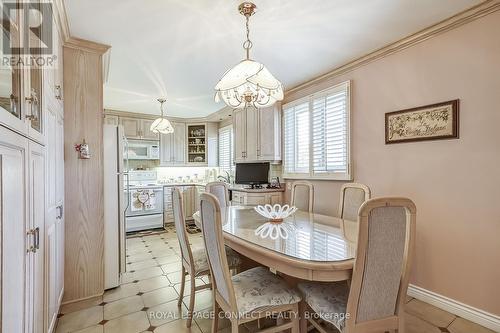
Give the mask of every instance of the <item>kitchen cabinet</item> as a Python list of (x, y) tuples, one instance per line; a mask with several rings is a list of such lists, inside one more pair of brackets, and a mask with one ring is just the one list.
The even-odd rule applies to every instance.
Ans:
[(150, 127), (154, 120), (150, 119), (146, 119), (131, 117), (119, 117), (119, 123), (124, 127), (124, 131), (125, 135), (128, 139), (134, 139), (155, 140), (159, 140), (158, 134), (150, 131)]
[(186, 152), (186, 125), (183, 123), (171, 123), (174, 129), (174, 133), (160, 135), (160, 166), (179, 166), (185, 164)]
[(258, 109), (254, 108), (249, 108), (235, 111), (233, 117), (234, 145), (234, 158), (237, 163), (247, 162), (264, 161), (277, 162), (281, 160), (281, 115), (280, 104), (277, 103), (271, 107)]
[(44, 240), (45, 224), (45, 150), (42, 146), (10, 130), (0, 126), (0, 168), (1, 173), (0, 197), (2, 210), (0, 211), (1, 235), (0, 250), (2, 254), (9, 254), (1, 256), (1, 311), (1, 332), (45, 332), (44, 317), (45, 288), (44, 284), (45, 246)]
[(232, 205), (260, 205), (271, 204), (271, 205), (283, 203), (283, 191), (275, 191), (271, 192), (267, 191), (254, 191), (250, 192), (244, 191), (240, 191), (232, 189)]
[(104, 119), (104, 123), (106, 124), (113, 125), (119, 125), (119, 117), (114, 115), (105, 115)]
[(170, 185), (164, 187), (164, 224), (170, 224), (174, 223), (174, 219), (172, 201), (172, 193), (174, 188), (176, 187), (180, 189), (183, 195), (184, 216), (186, 220), (193, 220), (192, 216), (198, 209), (196, 204), (198, 196), (197, 190), (198, 186), (191, 184), (184, 185)]

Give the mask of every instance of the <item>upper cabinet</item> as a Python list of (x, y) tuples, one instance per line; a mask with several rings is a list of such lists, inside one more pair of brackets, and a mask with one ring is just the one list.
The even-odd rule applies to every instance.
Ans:
[(281, 108), (278, 102), (274, 106), (260, 109), (250, 108), (235, 111), (233, 117), (234, 143), (234, 156), (237, 163), (245, 162), (264, 161), (277, 162), (281, 160)]
[(130, 117), (119, 117), (119, 122), (124, 128), (124, 132), (126, 137), (130, 139), (158, 140), (159, 140), (158, 134), (150, 131), (150, 127), (154, 120), (149, 119), (145, 119)]
[(174, 133), (168, 134), (160, 134), (160, 166), (175, 166), (184, 165), (186, 160), (186, 124), (182, 123), (171, 123), (174, 129)]

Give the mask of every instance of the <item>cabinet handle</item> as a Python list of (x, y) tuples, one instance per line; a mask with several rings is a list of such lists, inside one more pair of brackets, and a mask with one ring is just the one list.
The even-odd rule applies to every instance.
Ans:
[(29, 252), (36, 253), (37, 247), (36, 242), (36, 238), (35, 234), (37, 233), (36, 229), (31, 229), (27, 231), (27, 235), (29, 236), (33, 236), (34, 237), (30, 237), (30, 242), (31, 244), (27, 250), (28, 254)]
[(64, 206), (60, 205), (55, 208), (58, 210), (58, 215), (57, 213), (56, 219), (62, 219), (63, 213), (63, 207)]
[(35, 250), (34, 252), (40, 248), (39, 246), (40, 244), (40, 228), (38, 227), (36, 227), (34, 233), (35, 238), (34, 241), (34, 246)]
[[(38, 110), (39, 105), (39, 101), (35, 90), (33, 89), (32, 88), (30, 97), (25, 97), (25, 99), (30, 105), (30, 115), (26, 115), (25, 118), (31, 121), (38, 120), (39, 118), (39, 108)], [(36, 107), (36, 111), (34, 111), (35, 109), (35, 105)]]
[(56, 95), (55, 93), (55, 98), (59, 100), (62, 100), (61, 87), (60, 85), (55, 85), (55, 89)]

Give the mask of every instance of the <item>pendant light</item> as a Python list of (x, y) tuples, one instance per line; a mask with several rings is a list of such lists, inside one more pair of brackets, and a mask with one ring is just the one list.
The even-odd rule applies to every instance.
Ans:
[(174, 129), (169, 120), (164, 117), (164, 111), (163, 106), (167, 99), (159, 98), (158, 101), (160, 104), (161, 116), (154, 121), (150, 127), (150, 130), (155, 133), (168, 134), (173, 133)]
[(253, 45), (249, 37), (249, 19), (256, 11), (256, 5), (250, 2), (242, 2), (238, 8), (239, 12), (245, 17), (246, 23), (246, 40), (243, 44), (246, 54), (246, 58), (225, 73), (221, 79), (215, 87), (215, 102), (222, 100), (229, 106), (233, 108), (244, 108), (252, 106), (256, 108), (270, 106), (283, 99), (283, 88), (281, 82), (274, 77), (263, 64), (250, 59), (250, 50)]

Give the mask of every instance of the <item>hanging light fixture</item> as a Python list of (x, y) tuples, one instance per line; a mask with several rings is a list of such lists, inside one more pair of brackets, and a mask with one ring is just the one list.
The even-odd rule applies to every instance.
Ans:
[(239, 5), (238, 10), (246, 18), (246, 40), (243, 44), (243, 47), (246, 51), (246, 59), (227, 71), (215, 87), (215, 101), (218, 102), (222, 99), (227, 105), (233, 108), (244, 108), (250, 106), (257, 107), (264, 107), (273, 105), (277, 101), (283, 100), (283, 88), (281, 82), (274, 77), (263, 64), (250, 59), (250, 50), (253, 45), (249, 37), (249, 18), (256, 12), (256, 5), (250, 2), (244, 2)]
[(160, 104), (161, 116), (154, 121), (150, 127), (150, 130), (155, 133), (168, 134), (173, 133), (174, 129), (169, 120), (164, 117), (164, 112), (163, 105), (166, 101), (166, 99), (160, 98), (159, 97), (158, 101)]

